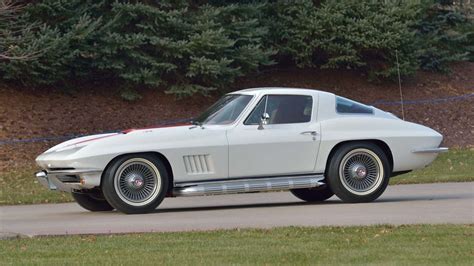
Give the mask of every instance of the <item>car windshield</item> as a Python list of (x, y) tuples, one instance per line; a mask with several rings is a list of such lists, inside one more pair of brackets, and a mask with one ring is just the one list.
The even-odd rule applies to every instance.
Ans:
[(193, 120), (193, 123), (198, 124), (213, 124), (217, 125), (230, 124), (234, 122), (238, 117), (250, 101), (252, 97), (251, 95), (234, 94), (226, 95), (216, 102), (197, 118)]

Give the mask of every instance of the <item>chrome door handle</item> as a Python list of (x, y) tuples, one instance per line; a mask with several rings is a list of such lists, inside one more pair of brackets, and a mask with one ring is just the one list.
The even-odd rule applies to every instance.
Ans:
[(318, 134), (317, 131), (303, 131), (305, 132), (301, 132), (300, 134), (305, 135), (309, 135), (316, 136)]

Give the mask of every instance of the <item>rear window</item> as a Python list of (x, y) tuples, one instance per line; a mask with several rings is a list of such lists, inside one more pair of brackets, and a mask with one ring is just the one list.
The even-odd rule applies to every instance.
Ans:
[(336, 99), (336, 110), (338, 113), (347, 114), (373, 114), (373, 108), (357, 102), (341, 97), (337, 96)]

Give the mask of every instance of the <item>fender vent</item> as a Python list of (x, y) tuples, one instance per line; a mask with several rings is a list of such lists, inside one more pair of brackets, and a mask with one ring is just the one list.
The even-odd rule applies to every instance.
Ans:
[(211, 159), (209, 155), (186, 155), (188, 156), (183, 156), (184, 163), (186, 171), (189, 174), (202, 174), (213, 173), (214, 171)]

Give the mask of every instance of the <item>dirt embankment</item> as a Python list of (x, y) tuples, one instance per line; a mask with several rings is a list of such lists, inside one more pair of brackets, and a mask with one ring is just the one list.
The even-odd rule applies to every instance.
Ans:
[[(178, 100), (157, 90), (141, 90), (142, 99), (132, 103), (122, 100), (113, 85), (104, 85), (88, 86), (72, 94), (68, 94), (52, 89), (43, 89), (13, 88), (0, 84), (0, 141), (15, 139), (26, 139), (94, 133), (111, 130), (149, 126), (165, 121), (190, 118), (196, 115), (217, 99), (217, 95), (206, 97), (201, 96)], [(250, 87), (269, 86), (311, 88), (329, 91), (364, 103), (371, 104), (401, 116), (401, 109), (399, 105), (374, 103), (382, 101), (394, 102), (400, 99), (398, 84), (394, 82), (376, 83), (367, 83), (367, 77), (357, 72), (303, 69), (291, 69), (272, 70), (239, 80), (230, 90)], [(453, 147), (474, 147), (474, 96), (470, 98), (438, 102), (424, 102), (405, 105), (405, 116), (406, 120), (426, 125), (440, 131), (445, 137), (445, 145)], [(420, 72), (414, 78), (403, 81), (403, 96), (406, 101), (445, 98), (474, 93), (474, 63), (460, 63), (453, 66), (451, 74)], [(34, 157), (59, 140), (28, 143), (0, 144), (0, 171), (27, 165), (32, 165)]]

